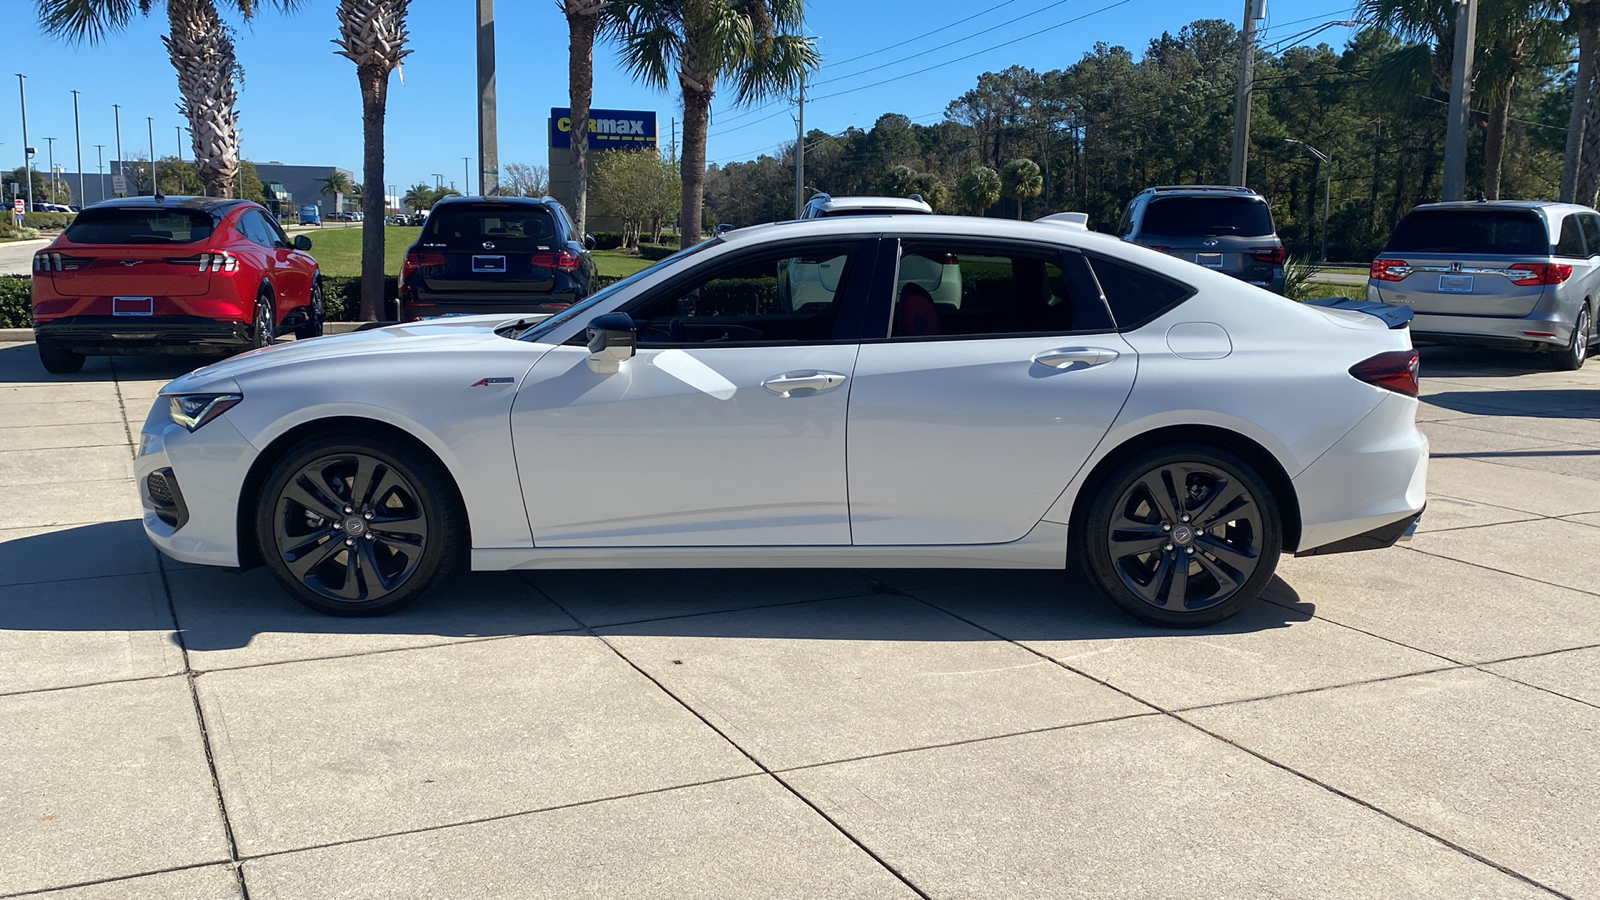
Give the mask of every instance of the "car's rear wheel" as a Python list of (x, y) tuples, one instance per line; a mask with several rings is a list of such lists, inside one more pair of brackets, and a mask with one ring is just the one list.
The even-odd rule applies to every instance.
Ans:
[(1233, 454), (1215, 447), (1185, 444), (1140, 453), (1102, 480), (1083, 518), (1075, 546), (1094, 582), (1109, 599), (1137, 618), (1168, 627), (1201, 627), (1229, 618), (1255, 599), (1273, 575), (1282, 546), (1281, 516), (1269, 486), (1249, 464)]
[(37, 343), (37, 350), (42, 364), (46, 371), (53, 374), (72, 374), (80, 372), (85, 363), (86, 359), (85, 355), (71, 350), (50, 345), (46, 343)]
[(318, 278), (314, 282), (312, 290), (308, 312), (309, 318), (305, 324), (296, 329), (295, 334), (296, 339), (302, 340), (321, 336), (323, 332), (323, 325), (325, 314), (325, 305), (322, 281)]
[(299, 601), (315, 609), (338, 616), (375, 616), (403, 607), (448, 577), (461, 557), (465, 515), (446, 487), (452, 481), (438, 461), (396, 442), (345, 434), (308, 439), (288, 451), (266, 478), (258, 504), (256, 530), (260, 554), (281, 585)]
[(1572, 338), (1567, 349), (1554, 354), (1554, 367), (1559, 370), (1570, 371), (1581, 369), (1588, 356), (1589, 335), (1591, 319), (1587, 304), (1580, 309), (1574, 325)]

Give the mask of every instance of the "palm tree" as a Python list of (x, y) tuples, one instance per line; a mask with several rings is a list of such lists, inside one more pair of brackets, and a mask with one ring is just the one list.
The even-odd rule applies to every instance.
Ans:
[(999, 174), (992, 169), (984, 166), (979, 166), (969, 171), (962, 179), (958, 186), (958, 192), (974, 215), (982, 216), (985, 211), (1000, 200), (1002, 193), (1002, 182)]
[(363, 320), (378, 320), (384, 309), (385, 264), (384, 197), (384, 127), (389, 76), (412, 51), (404, 48), (408, 37), (406, 18), (410, 0), (341, 0), (336, 13), (341, 36), (333, 42), (341, 48), (336, 52), (355, 63), (363, 102), (363, 185), (374, 185), (374, 189), (363, 193), (362, 273), (360, 313)]
[(1042, 175), (1038, 165), (1030, 159), (1023, 158), (1010, 161), (1002, 169), (1000, 175), (1003, 195), (1016, 200), (1017, 220), (1022, 219), (1023, 204), (1024, 200), (1041, 195), (1043, 188)]
[(333, 170), (329, 175), (321, 181), (320, 194), (324, 196), (332, 196), (336, 198), (341, 195), (348, 195), (352, 193), (352, 187), (350, 179), (343, 171)]
[(571, 132), (570, 154), (573, 170), (572, 217), (580, 235), (586, 233), (588, 174), (588, 128), (593, 89), (593, 46), (596, 33), (609, 6), (609, 0), (558, 0), (558, 5), (567, 19), (569, 27), (569, 81)]
[(621, 45), (622, 60), (634, 78), (664, 91), (675, 74), (684, 109), (684, 133), (681, 163), (683, 187), (680, 227), (680, 243), (685, 248), (701, 240), (702, 208), (706, 167), (706, 144), (711, 102), (724, 75), (732, 80), (735, 104), (744, 104), (780, 95), (797, 86), (804, 73), (817, 67), (820, 57), (812, 40), (800, 34), (803, 23), (803, 0), (612, 0), (609, 28)]
[(436, 201), (434, 194), (434, 189), (423, 183), (418, 183), (407, 190), (401, 199), (402, 204), (406, 207), (418, 211), (431, 208)]
[[(177, 75), (182, 102), (178, 108), (188, 121), (194, 155), (198, 162), (206, 196), (231, 198), (240, 164), (236, 82), (237, 63), (230, 29), (222, 19), (215, 0), (165, 0), (170, 34), (161, 37)], [(148, 14), (158, 0), (36, 0), (41, 29), (50, 34), (68, 40), (97, 44), (128, 26), (136, 12)], [(249, 22), (263, 2), (286, 12), (295, 10), (302, 0), (223, 0), (230, 10)]]

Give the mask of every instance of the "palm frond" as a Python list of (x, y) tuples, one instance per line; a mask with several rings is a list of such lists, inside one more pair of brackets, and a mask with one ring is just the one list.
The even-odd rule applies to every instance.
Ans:
[(821, 57), (813, 40), (798, 34), (775, 35), (757, 47), (758, 51), (749, 63), (735, 70), (735, 102), (742, 104), (770, 98), (796, 89), (803, 75), (818, 68)]
[(136, 13), (148, 12), (148, 4), (133, 0), (37, 0), (40, 27), (48, 34), (70, 41), (81, 41), (93, 44), (100, 42), (110, 34), (126, 27)]

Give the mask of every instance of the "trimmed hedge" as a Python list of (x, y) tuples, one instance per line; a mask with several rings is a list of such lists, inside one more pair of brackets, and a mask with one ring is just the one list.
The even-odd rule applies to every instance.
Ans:
[(638, 248), (640, 257), (651, 262), (658, 262), (678, 252), (679, 248), (675, 246), (641, 243)]
[(62, 230), (74, 220), (76, 214), (50, 212), (26, 212), (23, 218), (24, 227), (39, 229)]
[(595, 250), (617, 250), (623, 246), (623, 235), (618, 232), (595, 232), (590, 235), (596, 240)]
[(20, 275), (0, 276), (0, 328), (31, 328), (31, 276)]
[[(361, 276), (329, 276), (323, 275), (322, 280), (324, 291), (325, 321), (360, 321)], [(392, 318), (388, 314), (394, 312), (392, 307), (398, 296), (398, 276), (389, 276), (385, 278), (384, 297), (386, 318)]]
[(6, 215), (0, 218), (0, 239), (35, 238), (39, 236), (38, 230), (30, 227), (19, 227), (14, 224), (14, 216)]

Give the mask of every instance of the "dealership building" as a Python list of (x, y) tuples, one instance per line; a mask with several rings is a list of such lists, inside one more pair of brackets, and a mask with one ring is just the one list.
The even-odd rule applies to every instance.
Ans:
[[(659, 153), (657, 119), (655, 111), (590, 109), (589, 143), (591, 179), (595, 161), (607, 152), (648, 150)], [(549, 123), (549, 163), (550, 193), (570, 211), (574, 205), (574, 170), (571, 158), (571, 113), (569, 108), (551, 108)], [(596, 206), (591, 197), (586, 226), (590, 232), (621, 231), (623, 223)]]

